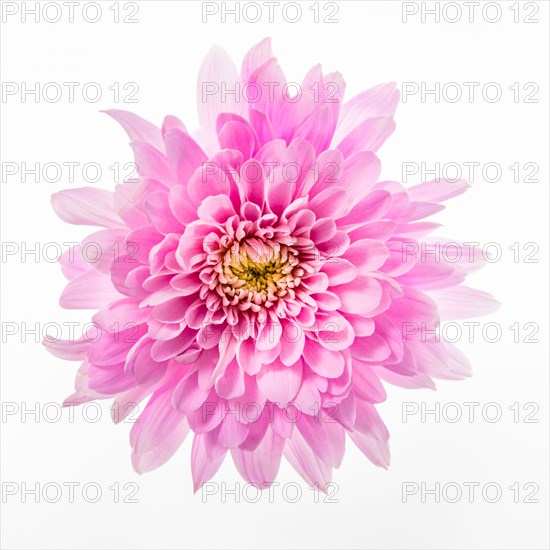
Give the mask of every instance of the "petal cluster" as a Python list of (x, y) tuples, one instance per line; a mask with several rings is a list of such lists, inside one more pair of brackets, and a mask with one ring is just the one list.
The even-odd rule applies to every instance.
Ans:
[[(491, 296), (461, 285), (468, 274), (483, 265), (480, 253), (454, 240), (452, 244), (461, 254), (449, 260), (422, 252), (426, 247), (449, 243), (429, 235), (439, 224), (422, 220), (444, 208), (440, 203), (466, 190), (465, 182), (426, 182), (407, 189), (395, 181), (379, 181), (380, 163), (375, 153), (394, 129), (393, 115), (400, 97), (393, 84), (379, 85), (344, 102), (345, 83), (338, 73), (323, 75), (319, 65), (310, 70), (293, 96), (267, 39), (248, 51), (239, 74), (225, 53), (215, 47), (204, 60), (197, 87), (200, 129), (193, 137), (179, 119), (168, 115), (160, 129), (128, 111), (107, 111), (128, 132), (139, 173), (139, 182), (119, 184), (113, 193), (87, 187), (59, 192), (52, 197), (53, 208), (65, 222), (101, 227), (61, 257), (61, 266), (69, 281), (59, 301), (64, 308), (97, 309), (92, 321), (101, 329), (101, 338), (45, 342), (50, 351), (61, 358), (81, 361), (74, 394), (65, 401), (68, 405), (114, 397), (118, 422), (139, 402), (142, 411), (131, 432), (132, 460), (137, 472), (146, 472), (168, 461), (189, 433), (193, 433), (192, 470), (196, 490), (216, 473), (229, 451), (242, 477), (265, 488), (274, 481), (283, 455), (308, 482), (324, 487), (343, 459), (346, 434), (376, 466), (389, 466), (388, 432), (374, 406), (387, 398), (382, 381), (408, 388), (433, 387), (433, 378), (460, 379), (470, 374), (468, 362), (458, 349), (436, 337), (440, 319), (487, 313), (496, 305)], [(85, 253), (91, 242), (101, 252), (91, 263)], [(223, 95), (223, 86), (243, 93)]]

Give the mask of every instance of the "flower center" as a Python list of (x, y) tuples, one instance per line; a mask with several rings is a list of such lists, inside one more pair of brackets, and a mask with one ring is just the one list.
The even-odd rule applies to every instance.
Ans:
[(269, 307), (278, 299), (286, 295), (300, 283), (303, 271), (299, 266), (299, 261), (296, 251), (285, 245), (277, 242), (255, 238), (240, 242), (235, 242), (225, 253), (222, 262), (220, 277), (221, 289), (225, 297), (234, 305), (237, 301)]

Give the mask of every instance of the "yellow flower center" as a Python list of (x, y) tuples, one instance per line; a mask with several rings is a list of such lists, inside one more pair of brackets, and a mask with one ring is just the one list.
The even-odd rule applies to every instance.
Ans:
[(299, 284), (304, 271), (298, 267), (299, 261), (296, 252), (284, 244), (256, 239), (252, 239), (241, 243), (235, 242), (231, 248), (226, 251), (222, 264), (222, 272), (219, 277), (223, 287), (223, 292), (230, 302), (237, 301), (269, 306)]

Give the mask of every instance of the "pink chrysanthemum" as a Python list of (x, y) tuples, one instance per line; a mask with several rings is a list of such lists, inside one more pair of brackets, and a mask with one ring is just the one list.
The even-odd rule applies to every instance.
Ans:
[[(121, 421), (129, 403), (139, 403), (151, 396), (131, 431), (132, 461), (138, 473), (156, 468), (172, 456), (189, 432), (193, 432), (192, 467), (195, 489), (214, 476), (229, 449), (238, 470), (245, 479), (264, 488), (274, 481), (283, 455), (308, 482), (324, 487), (343, 458), (346, 433), (375, 465), (389, 465), (388, 433), (374, 406), (386, 398), (381, 380), (408, 388), (433, 387), (432, 378), (461, 379), (469, 374), (468, 362), (457, 349), (434, 336), (440, 318), (455, 318), (490, 311), (496, 303), (489, 295), (460, 286), (467, 274), (481, 265), (480, 255), (465, 246), (460, 261), (423, 253), (423, 244), (436, 242), (427, 236), (438, 224), (420, 220), (442, 209), (441, 202), (465, 191), (465, 182), (427, 182), (408, 189), (393, 181), (379, 181), (380, 163), (374, 154), (394, 129), (393, 115), (400, 97), (393, 84), (379, 85), (342, 104), (345, 84), (338, 72), (323, 76), (319, 65), (310, 70), (300, 87), (301, 96), (292, 96), (266, 39), (247, 53), (239, 75), (225, 52), (213, 48), (202, 65), (198, 86), (200, 129), (194, 139), (176, 117), (167, 116), (161, 128), (125, 111), (108, 111), (129, 134), (139, 173), (139, 182), (118, 185), (114, 192), (85, 188), (63, 191), (52, 196), (54, 210), (66, 222), (103, 227), (60, 258), (69, 282), (59, 301), (64, 308), (100, 309), (93, 317), (103, 336), (45, 343), (60, 358), (82, 361), (69, 405), (114, 397)], [(87, 242), (102, 248), (100, 261), (86, 262)], [(224, 89), (241, 91), (239, 95), (221, 93)]]

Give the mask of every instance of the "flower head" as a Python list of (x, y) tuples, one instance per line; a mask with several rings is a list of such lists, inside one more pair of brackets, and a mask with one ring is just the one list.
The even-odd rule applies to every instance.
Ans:
[[(102, 338), (45, 342), (58, 357), (82, 361), (70, 405), (97, 399), (115, 398), (118, 422), (134, 403), (147, 402), (131, 432), (132, 460), (137, 472), (149, 471), (169, 459), (189, 433), (193, 432), (192, 469), (196, 489), (215, 474), (229, 450), (241, 475), (264, 488), (274, 481), (283, 455), (307, 481), (324, 487), (343, 458), (346, 433), (375, 465), (389, 465), (388, 433), (374, 406), (387, 397), (381, 381), (410, 388), (433, 387), (433, 378), (461, 379), (469, 374), (469, 365), (458, 349), (436, 337), (439, 320), (488, 312), (496, 305), (492, 297), (461, 285), (468, 273), (482, 265), (478, 251), (458, 242), (450, 243), (461, 253), (459, 259), (423, 253), (425, 247), (451, 244), (428, 235), (439, 225), (421, 220), (442, 209), (441, 202), (465, 191), (465, 182), (427, 182), (407, 189), (395, 181), (379, 181), (380, 163), (375, 153), (394, 129), (393, 115), (400, 97), (393, 84), (379, 85), (343, 103), (345, 84), (339, 73), (323, 75), (319, 66), (312, 68), (293, 95), (272, 53), (267, 39), (247, 53), (239, 75), (225, 52), (213, 48), (202, 65), (198, 88), (200, 129), (193, 138), (179, 119), (168, 115), (160, 129), (130, 112), (109, 111), (129, 135), (139, 173), (139, 182), (119, 184), (113, 192), (84, 187), (54, 194), (53, 207), (66, 222), (103, 227), (61, 257), (61, 265), (69, 281), (59, 301), (63, 307), (99, 310), (92, 318)], [(91, 242), (102, 253), (90, 263), (85, 253)], [(223, 94), (224, 86), (239, 93)]]

